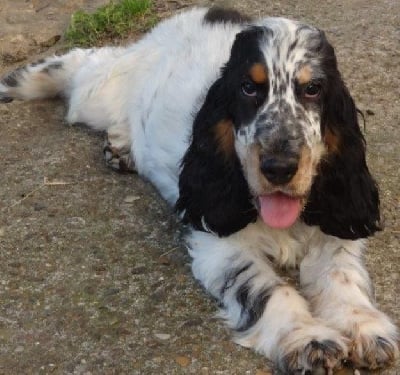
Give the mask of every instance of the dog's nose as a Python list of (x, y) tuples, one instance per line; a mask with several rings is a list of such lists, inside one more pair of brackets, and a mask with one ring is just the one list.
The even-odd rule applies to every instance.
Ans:
[(271, 183), (275, 185), (280, 185), (288, 183), (293, 177), (296, 173), (298, 168), (298, 163), (297, 159), (293, 158), (285, 158), (269, 157), (263, 156), (265, 157), (261, 157), (260, 164), (261, 171), (266, 178)]

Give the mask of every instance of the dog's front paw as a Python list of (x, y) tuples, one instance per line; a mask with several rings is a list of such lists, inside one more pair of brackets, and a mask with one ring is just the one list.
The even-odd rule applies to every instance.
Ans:
[(397, 332), (394, 326), (389, 328), (388, 332), (383, 332), (382, 326), (379, 326), (379, 320), (371, 327), (362, 325), (356, 328), (356, 331), (351, 343), (349, 358), (356, 368), (367, 368), (373, 370), (389, 366), (394, 363), (394, 362), (399, 355), (398, 338)]
[(103, 147), (103, 153), (106, 165), (116, 171), (123, 173), (135, 173), (137, 172), (135, 164), (133, 159), (131, 155), (129, 147), (124, 148), (120, 149), (115, 148), (108, 140), (106, 140)]
[(349, 335), (351, 340), (349, 358), (356, 368), (367, 368), (373, 370), (388, 366), (394, 363), (399, 354), (398, 340), (399, 340), (397, 329), (385, 314), (377, 310), (357, 310), (353, 317), (353, 323)]
[(282, 340), (282, 348), (286, 349), (281, 352), (278, 361), (278, 369), (283, 374), (303, 374), (307, 371), (323, 370), (329, 374), (335, 369), (341, 368), (343, 362), (347, 357), (348, 353), (346, 340), (337, 332), (327, 327), (318, 325), (316, 326), (301, 328), (290, 333)]
[(396, 341), (386, 338), (378, 336), (373, 337), (362, 335), (353, 341), (353, 344), (350, 350), (350, 354), (349, 358), (353, 365), (358, 368), (367, 368), (373, 370), (385, 367), (393, 364), (398, 355), (398, 346)]
[(306, 371), (319, 370), (319, 369), (330, 370), (340, 368), (342, 363), (346, 356), (345, 352), (340, 344), (330, 340), (322, 341), (313, 340), (305, 346), (298, 348), (284, 356), (279, 362), (279, 368), (282, 373), (289, 374), (301, 374)]
[[(8, 103), (14, 100), (13, 99), (13, 98), (9, 92), (7, 86), (6, 86), (0, 82), (0, 103)], [(3, 82), (5, 81), (7, 77), (5, 78), (3, 78), (2, 81)]]

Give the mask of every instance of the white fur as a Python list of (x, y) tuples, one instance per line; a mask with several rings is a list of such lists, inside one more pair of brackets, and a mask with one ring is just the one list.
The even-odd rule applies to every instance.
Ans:
[[(252, 284), (255, 291), (274, 284), (282, 284), (273, 294), (264, 313), (255, 326), (236, 336), (236, 341), (242, 345), (252, 347), (278, 362), (282, 357), (314, 340), (332, 340), (341, 348), (343, 356), (347, 355), (347, 343), (360, 352), (377, 343), (372, 342), (379, 336), (384, 337), (396, 348), (397, 330), (391, 321), (374, 307), (370, 280), (361, 260), (365, 242), (344, 240), (323, 234), (320, 230), (298, 223), (289, 230), (269, 230), (260, 220), (237, 233), (222, 239), (203, 232), (192, 232), (188, 239), (190, 253), (193, 258), (192, 268), (194, 276), (199, 279), (209, 292), (218, 298), (224, 278), (223, 270), (227, 271), (250, 262), (253, 266), (242, 276), (236, 280), (238, 287), (253, 274)], [(273, 258), (282, 267), (293, 267), (300, 263), (300, 278), (302, 295), (274, 272), (269, 257)], [(225, 293), (223, 302), (227, 307), (220, 314), (232, 328), (237, 327), (240, 320), (241, 309), (236, 300), (235, 290), (231, 288), (230, 293)], [(289, 336), (288, 332), (297, 332)], [(311, 304), (305, 300), (304, 295)]]
[(126, 129), (124, 137), (132, 142), (132, 152), (138, 172), (147, 177), (158, 189), (164, 198), (173, 205), (178, 197), (177, 180), (180, 161), (188, 145), (195, 108), (200, 106), (207, 89), (219, 74), (219, 70), (229, 57), (230, 47), (240, 26), (226, 25), (204, 26), (203, 20), (206, 9), (195, 9), (181, 16), (174, 17), (160, 24), (155, 31), (121, 53), (111, 53), (106, 56), (95, 56), (83, 66), (74, 79), (70, 110), (68, 117), (69, 122), (83, 121), (97, 128), (111, 125)]

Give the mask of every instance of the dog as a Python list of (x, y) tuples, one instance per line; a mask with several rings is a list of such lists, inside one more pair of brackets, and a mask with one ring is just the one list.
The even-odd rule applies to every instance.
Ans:
[[(107, 134), (104, 154), (107, 165), (121, 171), (136, 171), (156, 186), (163, 198), (175, 207), (182, 220), (190, 229), (186, 241), (191, 256), (193, 275), (219, 303), (221, 316), (234, 333), (235, 341), (268, 357), (282, 374), (295, 374), (324, 370), (330, 374), (348, 361), (356, 368), (374, 369), (390, 365), (398, 356), (398, 331), (390, 319), (375, 306), (371, 282), (363, 262), (365, 239), (381, 229), (378, 188), (367, 167), (365, 141), (359, 126), (357, 108), (341, 77), (333, 48), (322, 31), (306, 24), (282, 18), (251, 19), (233, 10), (193, 8), (162, 22), (140, 40), (129, 46), (92, 49), (75, 49), (64, 55), (50, 57), (11, 72), (0, 81), (0, 101), (6, 103), (16, 99), (28, 100), (61, 96), (68, 101), (68, 123), (84, 123)], [(299, 268), (299, 284), (297, 288), (279, 275), (275, 268)]]

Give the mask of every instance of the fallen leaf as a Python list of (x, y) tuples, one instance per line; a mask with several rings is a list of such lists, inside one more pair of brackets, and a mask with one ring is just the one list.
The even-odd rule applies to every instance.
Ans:
[(124, 198), (124, 202), (127, 203), (132, 203), (138, 200), (140, 200), (140, 196), (127, 196)]
[(182, 367), (186, 367), (191, 363), (191, 359), (187, 357), (183, 356), (177, 356), (175, 359), (176, 362)]
[(256, 371), (256, 375), (272, 375), (272, 372), (268, 371), (260, 370), (259, 369)]

